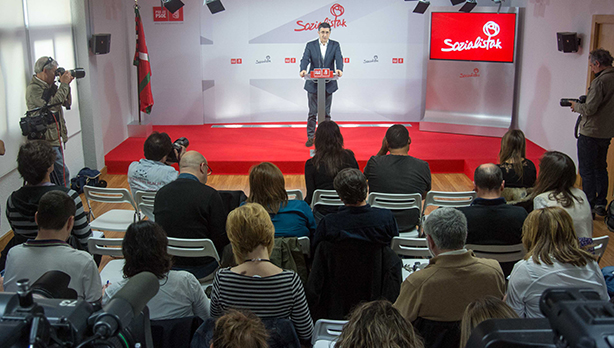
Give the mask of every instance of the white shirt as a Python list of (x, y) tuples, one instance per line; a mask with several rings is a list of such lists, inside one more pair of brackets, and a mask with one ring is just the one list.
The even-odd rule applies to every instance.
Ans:
[(516, 263), (510, 276), (507, 292), (507, 297), (506, 301), (517, 313), (522, 318), (542, 318), (544, 317), (539, 308), (539, 301), (543, 292), (548, 288), (565, 287), (579, 287), (591, 289), (599, 293), (602, 300), (608, 300), (609, 298), (604, 278), (598, 265), (595, 261), (588, 262), (584, 267), (580, 267), (565, 263), (561, 263), (551, 257), (554, 265), (548, 265), (543, 262), (536, 264), (532, 257), (527, 260), (521, 260)]
[(571, 217), (573, 221), (575, 231), (578, 238), (592, 238), (593, 232), (593, 222), (590, 205), (586, 195), (582, 190), (572, 187), (570, 190), (572, 194), (580, 200), (580, 201), (573, 200), (573, 205), (569, 207), (564, 207), (552, 197), (550, 197), (551, 191), (545, 192), (539, 195), (534, 198), (534, 209), (541, 209), (541, 208), (558, 206), (565, 210)]
[(318, 38), (318, 42), (320, 47), (321, 52), (322, 62), (323, 63), (326, 53), (328, 42), (329, 44), (329, 40), (324, 44), (323, 45), (319, 39)]

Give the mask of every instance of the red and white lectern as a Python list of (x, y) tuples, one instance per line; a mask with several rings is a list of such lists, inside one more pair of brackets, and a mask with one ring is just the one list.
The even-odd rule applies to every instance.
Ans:
[(333, 71), (329, 69), (318, 69), (311, 71), (309, 76), (305, 76), (305, 80), (310, 80), (318, 85), (317, 90), (318, 104), (317, 108), (318, 120), (318, 125), (325, 120), (325, 103), (326, 83), (332, 80), (338, 80), (338, 76), (334, 75)]

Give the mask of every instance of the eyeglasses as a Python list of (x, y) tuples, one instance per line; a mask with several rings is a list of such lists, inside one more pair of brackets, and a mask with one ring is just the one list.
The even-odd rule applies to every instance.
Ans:
[(207, 175), (212, 175), (213, 172), (212, 169), (207, 163), (203, 162), (202, 164), (201, 162), (201, 165), (205, 165), (207, 168)]

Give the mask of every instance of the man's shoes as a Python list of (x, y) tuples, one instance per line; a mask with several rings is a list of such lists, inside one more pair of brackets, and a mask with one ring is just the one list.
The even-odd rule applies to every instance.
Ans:
[(602, 216), (606, 216), (606, 210), (605, 206), (600, 205), (593, 207), (593, 212), (597, 215)]
[(312, 138), (308, 138), (307, 142), (305, 144), (306, 147), (311, 147), (314, 143), (314, 139)]

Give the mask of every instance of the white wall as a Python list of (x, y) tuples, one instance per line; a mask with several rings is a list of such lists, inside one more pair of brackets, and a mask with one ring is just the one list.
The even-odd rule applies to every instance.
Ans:
[[(549, 150), (557, 150), (563, 152), (576, 159), (576, 141), (573, 134), (577, 114), (570, 112), (569, 108), (559, 107), (560, 98), (574, 98), (586, 93), (586, 82), (588, 70), (588, 48), (590, 41), (592, 14), (614, 14), (614, 0), (529, 0), (526, 5), (523, 45), (522, 64), (520, 72), (520, 86), (518, 116), (518, 126), (525, 132), (528, 139)], [(577, 53), (565, 53), (557, 51), (556, 32), (576, 32), (582, 36), (582, 50)]]

